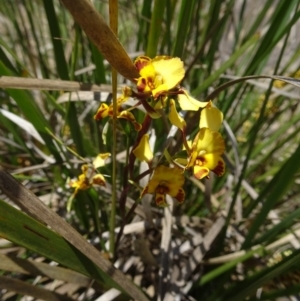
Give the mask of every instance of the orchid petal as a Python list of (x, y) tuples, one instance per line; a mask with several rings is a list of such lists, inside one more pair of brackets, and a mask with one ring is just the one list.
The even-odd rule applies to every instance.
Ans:
[(92, 179), (92, 183), (93, 185), (106, 186), (106, 182), (104, 177), (102, 177), (104, 176), (100, 174), (96, 174)]
[(196, 136), (193, 143), (193, 147), (198, 154), (202, 154), (211, 153), (222, 154), (225, 150), (225, 143), (220, 133), (211, 131), (209, 128), (201, 128), (197, 135)]
[(201, 102), (197, 100), (188, 94), (186, 90), (182, 89), (183, 94), (179, 94), (177, 99), (182, 110), (198, 111), (199, 108), (204, 108), (207, 104), (209, 102)]
[(150, 162), (153, 158), (153, 154), (150, 148), (149, 141), (149, 135), (147, 134), (145, 134), (141, 139), (137, 147), (132, 151), (135, 156), (141, 161), (143, 161)]
[(170, 101), (170, 112), (168, 116), (169, 119), (171, 123), (177, 127), (182, 131), (186, 128), (186, 123), (184, 119), (179, 115), (176, 109), (175, 102), (172, 98)]
[(107, 104), (103, 103), (102, 103), (98, 109), (95, 115), (94, 114), (94, 119), (97, 120), (99, 120), (108, 116), (109, 115), (109, 111), (110, 107)]
[(130, 112), (126, 110), (122, 111), (117, 117), (118, 118), (126, 119), (132, 123), (136, 131), (140, 131), (142, 127), (142, 125), (137, 122), (134, 115)]
[(223, 114), (218, 108), (214, 107), (212, 107), (212, 103), (210, 101), (209, 103), (201, 112), (200, 116), (200, 120), (199, 127), (201, 128), (205, 128), (203, 127), (209, 128), (213, 131), (217, 131), (216, 132), (220, 129), (223, 119)]
[(198, 179), (201, 179), (208, 176), (209, 172), (209, 169), (206, 167), (195, 165), (193, 169), (194, 176)]
[(173, 197), (178, 200), (181, 204), (184, 200), (185, 196), (184, 189), (183, 191), (182, 187), (184, 183), (184, 176), (181, 169), (175, 168), (171, 168), (163, 165), (159, 165), (155, 170), (152, 177), (147, 185), (144, 189), (141, 195), (142, 196), (147, 193), (155, 193), (156, 204), (159, 206), (166, 206), (167, 204), (165, 200), (165, 195), (167, 194)]
[(173, 58), (165, 57), (161, 57), (161, 59), (156, 60), (152, 60), (152, 65), (153, 65), (157, 75), (158, 73), (161, 77), (162, 82), (167, 85), (167, 90), (169, 90), (173, 88), (183, 79), (185, 72), (183, 63), (180, 58), (177, 57)]
[(98, 154), (96, 158), (93, 161), (93, 165), (96, 169), (97, 168), (101, 167), (105, 165), (105, 161), (110, 155), (110, 153), (103, 153), (101, 154), (102, 153)]

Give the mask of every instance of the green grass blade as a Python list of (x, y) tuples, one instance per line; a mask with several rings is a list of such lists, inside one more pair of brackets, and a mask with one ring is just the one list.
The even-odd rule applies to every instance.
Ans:
[(192, 15), (194, 11), (195, 4), (195, 0), (184, 0), (181, 2), (181, 6), (179, 16), (179, 22), (178, 22), (176, 38), (175, 43), (172, 54), (174, 56), (182, 57), (185, 45), (185, 43), (190, 26)]
[(222, 74), (231, 66), (236, 62), (239, 57), (252, 47), (254, 46), (258, 39), (258, 37), (257, 36), (253, 36), (249, 41), (240, 47), (237, 51), (233, 53), (229, 59), (224, 63), (223, 63), (221, 67), (210, 76), (197, 88), (192, 91), (193, 96), (194, 95), (199, 95), (204, 91), (214, 82), (219, 78), (221, 74)]
[(259, 29), (259, 27), (266, 17), (266, 14), (270, 8), (270, 6), (274, 3), (273, 0), (268, 0), (264, 5), (259, 13), (254, 20), (253, 24), (252, 25), (247, 33), (243, 39), (243, 43), (246, 41), (250, 39), (250, 37), (254, 35)]
[(62, 41), (62, 37), (60, 33), (60, 30), (58, 21), (54, 6), (53, 0), (43, 0), (44, 5), (47, 18), (52, 39), (52, 43), (53, 45), (56, 65), (57, 71), (60, 78), (64, 80), (69, 80), (68, 67), (65, 57), (64, 51), (64, 47)]
[(157, 53), (157, 49), (160, 37), (161, 37), (162, 26), (164, 11), (165, 6), (166, 8), (166, 0), (155, 0), (151, 18), (150, 30), (149, 33), (146, 55), (150, 57), (154, 57)]
[(275, 240), (276, 236), (281, 233), (292, 227), (295, 221), (295, 220), (299, 219), (300, 215), (300, 207), (293, 212), (282, 219), (279, 223), (274, 226), (269, 230), (264, 233), (257, 239), (254, 241), (254, 245), (263, 243), (265, 244), (269, 243), (273, 240)]
[(151, 18), (151, 10), (152, 0), (144, 0), (143, 3), (141, 11), (141, 15), (139, 21), (140, 27), (139, 25), (137, 36), (136, 50), (145, 50), (147, 46), (147, 35), (149, 31), (150, 22)]
[(263, 205), (259, 213), (253, 222), (246, 237), (246, 238), (242, 248), (246, 248), (250, 246), (253, 239), (257, 233), (260, 227), (264, 222), (269, 212), (281, 198), (293, 182), (295, 178), (295, 174), (299, 171), (300, 167), (299, 161), (300, 151), (300, 144), (296, 150), (286, 162), (280, 170), (265, 188), (260, 195), (256, 201), (256, 203), (264, 202)]
[(243, 281), (239, 283), (231, 288), (229, 288), (225, 294), (226, 295), (218, 300), (227, 301), (235, 301), (246, 300), (246, 298), (252, 295), (253, 296), (258, 288), (262, 287), (266, 282), (271, 280), (278, 276), (291, 270), (295, 268), (295, 266), (299, 265), (300, 261), (300, 257), (299, 250), (292, 255), (289, 256), (276, 265), (269, 268), (264, 269), (256, 273), (252, 276), (248, 277)]
[[(81, 129), (78, 118), (78, 114), (75, 102), (69, 101), (68, 105), (67, 106), (67, 110), (66, 119), (70, 129), (72, 138), (73, 138), (78, 154), (82, 156), (86, 156), (87, 154), (86, 150), (85, 145), (83, 142), (82, 130)], [(71, 64), (71, 74), (70, 79), (73, 80), (78, 58), (78, 50), (80, 46), (78, 36), (79, 38), (79, 33), (80, 29), (78, 25), (76, 25), (75, 41), (74, 44), (72, 55)]]
[(4, 202), (5, 201), (0, 200), (0, 235), (13, 242), (61, 264), (73, 270), (97, 280), (105, 283), (109, 286), (119, 288), (110, 278), (110, 276), (97, 267), (94, 263), (62, 237), (40, 223)]
[(94, 63), (96, 68), (95, 71), (95, 83), (98, 84), (104, 84), (108, 81), (106, 81), (105, 72), (104, 59), (102, 55), (94, 44), (90, 43), (90, 47), (91, 47), (93, 63)]
[(297, 1), (289, 1), (287, 2), (280, 2), (275, 11), (273, 15), (273, 19), (270, 25), (269, 29), (262, 40), (258, 48), (248, 66), (245, 72), (245, 75), (251, 74), (258, 73), (257, 71), (261, 68), (260, 64), (266, 64), (266, 59), (272, 52), (272, 51), (276, 45), (291, 27), (299, 18), (300, 12), (296, 12), (294, 16), (289, 22), (290, 14), (296, 7)]

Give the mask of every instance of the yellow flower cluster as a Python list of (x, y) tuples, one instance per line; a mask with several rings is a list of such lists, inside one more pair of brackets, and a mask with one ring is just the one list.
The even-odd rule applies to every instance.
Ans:
[[(169, 104), (169, 112), (168, 117), (171, 123), (181, 130), (185, 147), (185, 155), (173, 158), (168, 155), (168, 161), (175, 167), (169, 167), (162, 165), (157, 166), (154, 170), (152, 178), (142, 192), (141, 196), (147, 193), (154, 194), (157, 206), (167, 206), (165, 199), (166, 194), (172, 196), (181, 204), (184, 200), (185, 193), (182, 188), (184, 181), (184, 171), (192, 169), (195, 177), (199, 179), (209, 176), (210, 170), (219, 176), (223, 175), (225, 171), (225, 165), (224, 161), (221, 157), (225, 150), (225, 143), (219, 132), (223, 119), (223, 114), (215, 107), (213, 107), (212, 102), (200, 102), (189, 95), (186, 90), (182, 89), (179, 85), (185, 75), (183, 63), (179, 58), (173, 58), (162, 56), (152, 59), (142, 56), (134, 62), (141, 76), (137, 79), (138, 96), (147, 94), (153, 109), (161, 108)], [(198, 111), (201, 108), (199, 130), (192, 142), (186, 141), (186, 122), (178, 113), (176, 109), (176, 100), (182, 110)], [(149, 137), (146, 133), (138, 145), (134, 148), (133, 153), (138, 159), (150, 163), (153, 157), (149, 144)]]
[[(167, 206), (166, 195), (170, 195), (180, 203), (184, 202), (185, 196), (183, 188), (185, 178), (184, 173), (191, 171), (197, 179), (201, 179), (209, 176), (210, 170), (218, 176), (224, 175), (225, 169), (225, 164), (222, 158), (225, 148), (225, 143), (219, 132), (223, 119), (223, 114), (211, 102), (201, 102), (192, 97), (180, 84), (185, 75), (184, 64), (180, 59), (166, 56), (158, 56), (153, 59), (145, 56), (140, 56), (133, 62), (140, 76), (134, 80), (136, 84), (136, 89), (125, 87), (121, 96), (117, 101), (117, 118), (127, 119), (137, 132), (137, 137), (132, 149), (127, 169), (130, 175), (136, 158), (149, 164), (149, 170), (154, 172), (147, 186), (142, 190), (141, 197), (148, 193), (154, 194), (157, 206)], [(153, 160), (154, 156), (149, 145), (149, 136), (148, 132), (151, 124), (151, 120), (159, 118), (165, 113), (171, 124), (175, 126), (181, 131), (184, 150), (172, 156), (165, 150), (166, 162), (153, 168)], [(186, 123), (183, 117), (177, 111), (200, 111), (200, 120), (197, 134), (192, 141), (188, 141)], [(102, 104), (93, 118), (97, 120), (113, 116), (112, 105)], [(137, 122), (132, 110), (141, 105), (145, 108), (146, 115), (143, 124)], [(74, 189), (85, 189), (90, 186), (90, 182), (86, 183), (84, 171), (78, 181), (73, 184)], [(137, 100), (137, 104), (126, 110), (124, 106), (130, 97)]]

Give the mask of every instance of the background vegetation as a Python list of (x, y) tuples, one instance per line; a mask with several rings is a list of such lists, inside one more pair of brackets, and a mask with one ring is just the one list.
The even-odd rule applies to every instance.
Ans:
[[(212, 101), (224, 113), (225, 121), (221, 131), (226, 143), (226, 175), (203, 181), (187, 178), (184, 188), (187, 194), (185, 203), (164, 209), (155, 207), (150, 196), (137, 203), (140, 191), (133, 186), (128, 193), (126, 204), (117, 203), (115, 218), (116, 236), (115, 255), (109, 254), (109, 238), (114, 233), (111, 225), (112, 165), (110, 160), (100, 171), (107, 176), (107, 186), (79, 192), (73, 202), (72, 210), (68, 212), (65, 207), (73, 192), (67, 180), (78, 177), (82, 163), (91, 162), (99, 153), (117, 151), (116, 195), (118, 199), (122, 190), (126, 160), (126, 151), (133, 141), (128, 135), (118, 134), (116, 143), (112, 145), (112, 127), (104, 120), (96, 123), (93, 118), (100, 101), (110, 102), (112, 68), (58, 0), (10, 1), (1, 0), (0, 11), (0, 116), (1, 173), (0, 228), (0, 300), (24, 300), (24, 296), (47, 300), (129, 300), (129, 296), (138, 300), (223, 300), (298, 300), (300, 291), (298, 268), (300, 264), (299, 237), (300, 133), (299, 88), (281, 81), (265, 79), (252, 79), (231, 85), (220, 91)], [(204, 1), (140, 0), (118, 0), (119, 12), (111, 1), (112, 16), (119, 16), (118, 37), (131, 59), (143, 54), (153, 57), (158, 54), (178, 56), (185, 62), (186, 74), (183, 84), (198, 100), (203, 100), (218, 87), (232, 80), (251, 75), (280, 75), (294, 78), (294, 84), (298, 85), (300, 62), (299, 1), (249, 0)], [(163, 119), (152, 130), (152, 144), (158, 156), (162, 151), (169, 129)], [(198, 125), (199, 113), (186, 115), (190, 136), (194, 135)], [(109, 22), (109, 2), (93, 1), (96, 10)], [(119, 76), (118, 85), (131, 85), (129, 81)], [(19, 186), (5, 173), (4, 169), (26, 187)], [(55, 81), (27, 82), (32, 78), (59, 80)], [(83, 87), (73, 82), (96, 84)], [(178, 138), (170, 141), (175, 150)], [(121, 271), (114, 270), (107, 258)], [(15, 210), (14, 203), (21, 207), (22, 211)], [(28, 190), (34, 193), (43, 203), (39, 202)], [(146, 185), (145, 178), (139, 185)]]

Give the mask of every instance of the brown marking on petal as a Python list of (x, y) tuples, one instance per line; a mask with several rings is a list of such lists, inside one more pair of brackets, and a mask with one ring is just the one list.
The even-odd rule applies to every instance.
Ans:
[(139, 57), (135, 60), (134, 64), (137, 70), (139, 71), (146, 66), (151, 62), (151, 59), (149, 57), (145, 56), (141, 56)]
[(202, 168), (198, 169), (197, 166), (194, 166), (194, 175), (197, 179), (201, 179), (207, 176), (208, 174), (208, 172), (206, 168)]
[(203, 166), (205, 165), (206, 161), (204, 157), (197, 157), (197, 159), (195, 161), (194, 165)]
[(155, 201), (157, 206), (162, 207), (167, 207), (168, 205), (165, 200), (165, 195), (158, 195), (157, 197), (156, 195)]
[(101, 104), (101, 105), (98, 110), (94, 116), (95, 121), (96, 120), (99, 120), (106, 117), (108, 113), (109, 108), (108, 107), (106, 104)]
[(215, 169), (211, 170), (218, 176), (222, 176), (225, 172), (225, 165), (223, 161), (218, 161), (218, 164)]
[(142, 127), (142, 125), (138, 123), (135, 119), (134, 115), (132, 113), (125, 110), (126, 111), (122, 111), (117, 118), (121, 118), (126, 119), (132, 123), (136, 131), (140, 131)]
[(98, 111), (94, 116), (93, 118), (96, 120), (98, 120), (102, 119), (102, 115), (104, 115), (102, 113), (104, 112)]
[(166, 186), (162, 185), (158, 185), (155, 191), (157, 192), (155, 193), (164, 194), (168, 194), (169, 190), (170, 189)]
[(93, 184), (101, 186), (106, 186), (106, 183), (104, 177), (102, 175), (98, 174), (99, 175), (95, 175), (92, 180)]
[(138, 92), (142, 92), (146, 89), (147, 85), (147, 79), (142, 77), (138, 80), (137, 87)]
[(181, 188), (179, 188), (177, 195), (176, 194), (175, 198), (180, 204), (184, 202), (185, 198), (185, 193), (183, 189)]
[[(113, 106), (109, 106), (108, 115), (112, 117), (113, 115)], [(117, 110), (118, 112), (118, 109)]]

